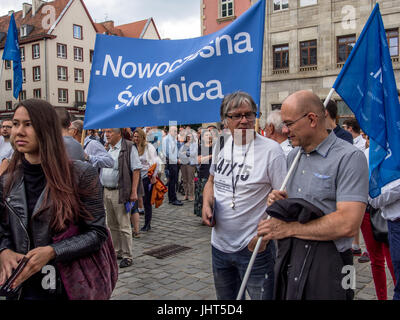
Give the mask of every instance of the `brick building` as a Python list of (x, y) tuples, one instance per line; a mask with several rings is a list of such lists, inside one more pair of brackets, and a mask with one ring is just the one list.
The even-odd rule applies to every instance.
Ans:
[[(31, 4), (24, 3), (21, 11), (11, 12), (5, 16), (0, 17), (0, 56), (4, 48), (11, 13), (13, 12), (19, 32), (19, 42), (21, 51), (23, 75), (24, 79), (19, 99), (40, 98), (46, 100), (56, 107), (65, 107), (73, 114), (83, 116), (85, 108), (88, 90), (91, 66), (94, 49), (96, 33), (130, 37), (153, 39), (160, 39), (156, 26), (152, 18), (115, 27), (113, 21), (94, 23), (83, 1), (79, 0), (57, 0), (49, 2), (33, 0)], [(12, 63), (6, 60), (0, 83), (0, 118), (8, 117), (12, 114), (13, 106), (17, 101), (13, 98), (12, 89), (13, 78)]]

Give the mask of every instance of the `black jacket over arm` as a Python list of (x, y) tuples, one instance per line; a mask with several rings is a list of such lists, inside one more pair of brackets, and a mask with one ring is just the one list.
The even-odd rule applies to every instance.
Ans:
[[(304, 240), (292, 237), (278, 240), (278, 254), (275, 265), (275, 278), (274, 299), (277, 300), (345, 300), (346, 298), (346, 292), (342, 287), (342, 276), (343, 260), (333, 241), (322, 241)], [(267, 208), (267, 213), (274, 218), (290, 222), (297, 221), (301, 223), (305, 223), (323, 216), (324, 214), (321, 210), (305, 200), (292, 198), (277, 201)]]

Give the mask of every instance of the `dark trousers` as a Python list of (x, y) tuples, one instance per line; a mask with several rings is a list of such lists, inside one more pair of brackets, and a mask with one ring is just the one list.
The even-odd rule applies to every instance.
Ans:
[[(246, 247), (240, 251), (232, 253), (225, 253), (212, 246), (212, 266), (217, 299), (220, 300), (235, 300), (238, 294), (246, 271), (253, 253)], [(270, 241), (264, 251), (258, 253), (254, 261), (254, 264), (247, 282), (246, 289), (249, 295), (252, 300), (271, 300), (273, 296), (274, 280), (275, 248), (274, 242)], [(242, 299), (246, 299), (244, 293)]]
[(178, 177), (178, 165), (176, 164), (169, 164), (167, 165), (167, 169), (169, 172), (168, 192), (168, 194), (169, 202), (173, 202), (177, 200), (176, 192), (176, 188)]
[(392, 221), (388, 220), (388, 237), (391, 257), (393, 265), (396, 283), (395, 285), (394, 292), (393, 300), (400, 300), (400, 220)]
[(152, 217), (152, 211), (151, 198), (153, 187), (154, 186), (150, 183), (150, 179), (148, 177), (144, 177), (142, 181), (143, 182), (144, 192), (143, 202), (144, 208), (145, 218), (145, 222), (144, 227), (146, 227), (150, 226), (151, 221)]

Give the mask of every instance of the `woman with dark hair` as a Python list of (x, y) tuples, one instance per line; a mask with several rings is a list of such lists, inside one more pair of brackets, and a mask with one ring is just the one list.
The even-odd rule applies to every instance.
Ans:
[[(11, 288), (16, 288), (22, 284), (18, 291), (19, 298), (32, 300), (41, 299), (69, 299), (60, 276), (59, 263), (67, 266), (75, 260), (85, 257), (99, 250), (109, 235), (105, 225), (105, 213), (102, 199), (102, 192), (96, 169), (86, 162), (69, 160), (64, 146), (60, 124), (53, 106), (42, 100), (30, 99), (17, 104), (13, 118), (12, 137), (15, 148), (14, 154), (0, 184), (1, 201), (0, 206), (0, 285), (4, 284), (24, 256), (29, 259), (25, 267), (13, 282)], [(79, 234), (59, 241), (53, 241), (74, 225), (79, 226)], [(51, 272), (45, 270), (53, 270), (55, 274), (55, 285), (43, 286)]]

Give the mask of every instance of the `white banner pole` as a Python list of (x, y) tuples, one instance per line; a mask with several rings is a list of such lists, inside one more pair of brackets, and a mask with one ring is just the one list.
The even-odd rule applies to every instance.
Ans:
[[(238, 294), (236, 300), (241, 300), (243, 294), (246, 287), (249, 276), (257, 254), (262, 241), (262, 237), (259, 237), (251, 258), (247, 269), (244, 277)], [(300, 148), (284, 180), (280, 189), (280, 191), (283, 191), (286, 187), (286, 185), (294, 170), (300, 157), (301, 153), (301, 149)], [(332, 88), (329, 93), (324, 102), (324, 105), (326, 109), (326, 107), (335, 90)], [(268, 215), (267, 220), (271, 219)]]

